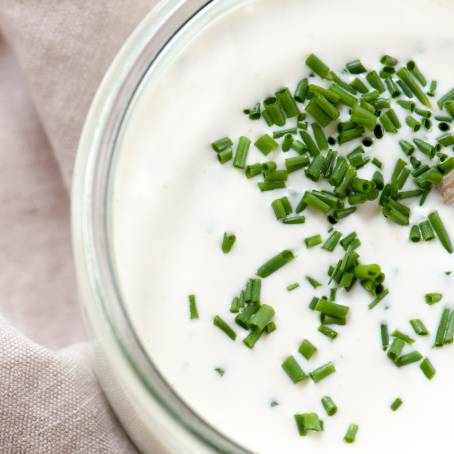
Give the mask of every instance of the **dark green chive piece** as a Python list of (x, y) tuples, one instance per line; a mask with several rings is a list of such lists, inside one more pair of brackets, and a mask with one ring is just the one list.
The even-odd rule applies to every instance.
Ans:
[(242, 135), (239, 139), (238, 143), (233, 162), (233, 166), (237, 168), (243, 169), (246, 167), (246, 163), (250, 145), (252, 140)]
[(287, 197), (285, 195), (284, 197), (277, 199), (274, 200), (271, 204), (273, 210), (275, 215), (276, 219), (280, 220), (285, 218), (290, 214), (292, 213), (292, 209)]
[(268, 134), (264, 134), (254, 143), (255, 147), (259, 149), (265, 156), (278, 147), (278, 143), (269, 135)]
[(348, 71), (352, 74), (359, 74), (363, 73), (367, 71), (359, 59), (356, 59), (346, 64), (346, 67)]
[(230, 252), (236, 240), (236, 235), (234, 234), (229, 233), (226, 232), (223, 234), (223, 238), (221, 246), (223, 253), (226, 254)]
[(303, 370), (296, 360), (293, 356), (288, 356), (283, 362), (281, 366), (285, 372), (292, 381), (293, 383), (297, 383), (305, 380), (309, 377)]
[(440, 347), (444, 345), (444, 342), (450, 316), (450, 310), (446, 307), (442, 312), (442, 313), (436, 334), (436, 336), (434, 344), (435, 347)]
[(418, 352), (414, 351), (407, 354), (402, 355), (397, 359), (396, 364), (399, 367), (404, 367), (404, 366), (412, 364), (421, 360), (423, 356)]
[(315, 140), (320, 151), (321, 150), (327, 150), (329, 145), (328, 144), (327, 139), (322, 127), (316, 123), (313, 123), (311, 126)]
[(257, 312), (252, 315), (249, 321), (250, 326), (257, 329), (261, 331), (271, 322), (275, 314), (274, 308), (266, 304), (262, 304)]
[(232, 148), (233, 144), (232, 140), (228, 137), (224, 137), (217, 140), (211, 144), (211, 146), (216, 153), (220, 153), (224, 151), (228, 150)]
[(427, 81), (423, 74), (421, 72), (416, 63), (412, 60), (407, 63), (407, 68), (418, 82), (423, 86), (427, 86)]
[(190, 320), (194, 320), (199, 319), (199, 315), (197, 306), (196, 301), (196, 297), (194, 294), (190, 294), (188, 297), (189, 304)]
[(344, 437), (344, 441), (347, 443), (351, 444), (354, 443), (356, 438), (357, 434), (359, 428), (357, 424), (350, 424)]
[(317, 383), (324, 379), (330, 375), (336, 372), (335, 365), (331, 362), (329, 362), (311, 372), (310, 375), (315, 384), (316, 383)]
[(338, 335), (337, 331), (336, 331), (325, 325), (321, 325), (317, 328), (319, 332), (332, 340), (334, 340), (337, 336)]
[(307, 131), (301, 130), (300, 135), (305, 144), (308, 149), (309, 153), (313, 156), (316, 156), (320, 154), (320, 151), (317, 145), (312, 137)]
[(310, 360), (317, 351), (317, 349), (309, 340), (305, 339), (304, 339), (300, 345), (298, 350), (301, 355), (307, 360)]
[(396, 398), (391, 404), (390, 407), (392, 411), (397, 411), (403, 403), (403, 402), (400, 398)]
[(322, 243), (322, 238), (320, 234), (319, 234), (308, 237), (303, 240), (307, 248), (312, 248)]
[(453, 249), (449, 235), (437, 211), (435, 211), (429, 214), (428, 218), (433, 228), (444, 248), (450, 253), (452, 253)]
[(421, 362), (420, 367), (425, 376), (430, 380), (435, 376), (436, 372), (436, 371), (434, 367), (430, 361), (427, 357)]
[(310, 54), (307, 58), (305, 63), (308, 67), (323, 79), (327, 78), (330, 72), (330, 70), (328, 66), (315, 55), (314, 54)]
[(374, 70), (366, 74), (366, 78), (370, 85), (376, 90), (380, 93), (382, 93), (386, 90), (381, 79), (378, 73)]
[(250, 120), (257, 120), (261, 118), (261, 103), (259, 102), (257, 102), (247, 113), (249, 117)]
[(278, 100), (274, 97), (269, 97), (264, 100), (264, 105), (265, 111), (269, 116), (270, 120), (277, 126), (284, 126), (286, 122), (286, 117), (281, 105)]
[(450, 312), (450, 314), (444, 338), (444, 344), (450, 344), (454, 342), (454, 310)]
[(398, 60), (395, 58), (389, 55), (386, 54), (380, 58), (380, 63), (386, 66), (395, 66), (398, 64)]
[[(454, 100), (454, 88), (450, 90), (444, 95), (439, 99), (437, 103), (440, 109), (446, 108), (446, 104), (449, 102)], [(447, 109), (450, 114), (451, 112)]]
[(426, 304), (431, 305), (438, 303), (442, 299), (443, 295), (440, 293), (426, 293), (424, 297)]
[(237, 336), (235, 332), (222, 318), (217, 315), (213, 318), (213, 324), (226, 334), (230, 339), (235, 340)]
[(323, 245), (322, 248), (323, 249), (330, 252), (334, 251), (342, 236), (342, 233), (338, 231), (333, 231)]
[(336, 414), (338, 409), (332, 398), (328, 396), (324, 396), (323, 398), (322, 396), (321, 402), (328, 416), (332, 416)]
[(421, 232), (418, 225), (415, 225), (411, 227), (409, 237), (410, 241), (416, 243), (421, 241)]
[(408, 87), (411, 91), (421, 103), (425, 105), (426, 107), (431, 108), (431, 104), (428, 98), (413, 76), (407, 68), (402, 68), (397, 71), (397, 75)]
[(380, 328), (380, 333), (381, 337), (382, 345), (383, 350), (386, 351), (389, 345), (389, 336), (388, 327), (386, 323), (381, 323)]
[(415, 132), (419, 131), (421, 127), (421, 123), (412, 116), (411, 115), (407, 115), (405, 119), (406, 124)]
[(295, 420), (298, 430), (300, 436), (306, 436), (309, 431), (319, 432), (323, 430), (323, 422), (316, 413), (306, 413), (302, 414), (298, 414), (294, 415)]
[(247, 337), (243, 340), (243, 342), (248, 348), (253, 349), (255, 345), (261, 337), (262, 335), (265, 331), (262, 331), (258, 329), (254, 329), (252, 330), (251, 330)]
[(429, 333), (426, 327), (422, 321), (423, 320), (417, 319), (413, 319), (409, 321), (416, 334), (422, 336), (428, 335)]
[(398, 338), (394, 338), (394, 339), (391, 345), (388, 350), (387, 355), (392, 361), (396, 361), (399, 357), (405, 345), (405, 343), (402, 339)]
[(295, 258), (293, 252), (289, 250), (285, 250), (270, 259), (261, 266), (258, 269), (256, 273), (259, 277), (265, 278), (267, 277), (279, 269), (287, 264)]
[(419, 224), (419, 228), (421, 232), (422, 237), (424, 241), (430, 241), (434, 239), (435, 235), (429, 221), (425, 220)]
[(304, 77), (298, 84), (295, 91), (294, 95), (294, 99), (298, 102), (303, 103), (306, 99), (308, 91), (308, 79)]
[(298, 116), (300, 112), (296, 103), (288, 88), (283, 88), (277, 91), (275, 95), (277, 99), (285, 113), (288, 118), (292, 118)]
[(396, 329), (391, 333), (391, 335), (392, 337), (401, 339), (402, 340), (406, 343), (411, 345), (412, 344), (416, 341), (415, 340), (409, 336)]
[(214, 369), (217, 374), (221, 377), (223, 377), (225, 373), (225, 370), (222, 368), (218, 367)]
[(323, 285), (319, 282), (319, 281), (312, 277), (308, 275), (304, 277), (308, 282), (314, 289), (319, 287)]

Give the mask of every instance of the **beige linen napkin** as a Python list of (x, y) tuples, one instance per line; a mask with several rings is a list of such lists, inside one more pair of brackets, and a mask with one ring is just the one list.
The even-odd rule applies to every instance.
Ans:
[(115, 54), (134, 27), (157, 0), (137, 0), (133, 2), (121, 0), (0, 0), (0, 264), (0, 454), (130, 453), (135, 451), (109, 408), (92, 372), (88, 349), (84, 342), (75, 287), (69, 228), (69, 192), (74, 158), (82, 125), (96, 88)]

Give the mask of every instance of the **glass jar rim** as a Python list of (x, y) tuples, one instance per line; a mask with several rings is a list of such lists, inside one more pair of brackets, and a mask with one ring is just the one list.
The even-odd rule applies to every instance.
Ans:
[(147, 354), (126, 310), (114, 272), (108, 211), (108, 202), (112, 187), (112, 169), (115, 158), (115, 146), (131, 101), (146, 76), (157, 62), (162, 51), (196, 17), (218, 6), (217, 14), (227, 11), (239, 0), (168, 0), (157, 5), (141, 23), (124, 44), (106, 74), (95, 96), (84, 126), (77, 155), (72, 190), (72, 219), (73, 245), (79, 289), (82, 281), (87, 284), (93, 300), (82, 304), (93, 304), (101, 312), (109, 328), (110, 335), (121, 351), (124, 359), (140, 384), (144, 386), (149, 396), (189, 434), (196, 437), (206, 448), (225, 453), (245, 454), (249, 452), (225, 436), (196, 414), (175, 392), (162, 376), (152, 360)]

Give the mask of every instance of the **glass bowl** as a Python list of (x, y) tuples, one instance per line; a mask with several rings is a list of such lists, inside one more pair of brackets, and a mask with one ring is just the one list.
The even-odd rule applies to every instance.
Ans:
[(117, 154), (117, 140), (127, 123), (128, 112), (144, 81), (154, 77), (181, 48), (217, 18), (234, 8), (247, 2), (246, 0), (166, 0), (158, 3), (130, 37), (116, 57), (97, 92), (85, 124), (77, 156), (72, 197), (73, 241), (80, 299), (87, 328), (92, 341), (96, 370), (103, 389), (122, 424), (142, 453), (247, 453), (248, 451), (226, 438), (191, 410), (172, 389), (159, 372), (152, 359), (148, 357), (126, 310), (115, 274), (111, 229), (111, 197)]

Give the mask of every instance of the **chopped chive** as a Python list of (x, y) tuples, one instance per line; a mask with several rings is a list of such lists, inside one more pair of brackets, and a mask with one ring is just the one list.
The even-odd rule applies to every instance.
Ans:
[(419, 224), (419, 226), (423, 240), (426, 241), (430, 241), (434, 239), (435, 235), (429, 221), (425, 220)]
[(386, 66), (395, 66), (398, 64), (398, 60), (395, 58), (389, 55), (386, 54), (382, 56), (380, 60), (380, 63)]
[(193, 293), (188, 296), (189, 304), (190, 320), (194, 320), (199, 319), (199, 315), (196, 302), (196, 297)]
[(321, 248), (330, 252), (334, 251), (334, 250), (342, 237), (342, 236), (341, 232), (337, 231), (333, 231), (329, 237), (325, 242)]
[(419, 130), (421, 127), (421, 123), (412, 116), (411, 115), (407, 115), (405, 119), (406, 124), (415, 132), (419, 131)]
[(381, 269), (379, 265), (377, 264), (360, 264), (355, 267), (354, 272), (355, 276), (359, 279), (364, 280), (374, 279), (375, 280), (381, 273)]
[(387, 78), (386, 80), (385, 78), (385, 83), (386, 87), (392, 98), (395, 98), (399, 96), (400, 95), (400, 91), (397, 84), (391, 78)]
[(336, 414), (338, 409), (332, 398), (328, 396), (324, 396), (323, 398), (322, 396), (321, 402), (328, 416), (332, 416)]
[(225, 150), (224, 150), (217, 153), (217, 157), (220, 164), (224, 164), (232, 159), (233, 155), (232, 149), (230, 148)]
[(306, 436), (308, 431), (319, 432), (323, 430), (323, 422), (316, 413), (306, 413), (302, 414), (297, 414), (294, 416), (300, 436)]
[(408, 85), (402, 80), (398, 80), (397, 83), (401, 89), (408, 98), (413, 98), (414, 96)]
[(265, 156), (278, 147), (278, 143), (269, 135), (268, 134), (264, 134), (254, 143), (255, 147), (259, 149)]
[(405, 83), (410, 90), (422, 104), (431, 109), (431, 104), (428, 98), (424, 92), (418, 84), (415, 79), (411, 72), (406, 68), (402, 68), (397, 71), (397, 75), (401, 81)]
[(370, 310), (374, 308), (376, 306), (389, 294), (389, 290), (385, 289), (382, 293), (378, 294), (370, 304), (369, 302), (368, 309)]
[(276, 97), (269, 97), (264, 100), (264, 108), (273, 123), (278, 126), (284, 126), (286, 122), (286, 117), (284, 111)]
[(336, 94), (337, 94), (340, 99), (339, 100), (341, 103), (347, 106), (352, 107), (357, 103), (357, 100), (355, 96), (354, 96), (350, 93), (339, 86), (339, 85), (335, 83), (330, 86), (330, 90)]
[(228, 150), (232, 148), (233, 144), (232, 140), (228, 137), (224, 137), (217, 140), (211, 144), (212, 149), (217, 153), (220, 153), (224, 151)]
[(410, 112), (414, 112), (416, 104), (412, 101), (404, 100), (398, 100), (397, 103), (400, 106), (404, 109), (410, 111)]
[(411, 227), (409, 237), (410, 241), (416, 243), (421, 241), (421, 233), (420, 229), (418, 225), (415, 225)]
[(438, 237), (444, 248), (450, 253), (452, 253), (453, 249), (449, 235), (437, 211), (433, 211), (435, 212), (430, 213), (428, 217), (430, 223)]
[(378, 74), (375, 70), (373, 70), (366, 75), (366, 78), (370, 85), (376, 90), (380, 93), (382, 93), (386, 90)]
[(254, 164), (246, 166), (245, 174), (248, 179), (252, 178), (262, 173), (262, 165), (259, 163), (255, 163), (257, 164)]
[(249, 321), (249, 326), (250, 326), (261, 331), (271, 322), (275, 314), (274, 308), (268, 305), (264, 304), (259, 307), (259, 310), (252, 315)]
[(235, 332), (222, 318), (217, 315), (213, 318), (213, 324), (226, 334), (230, 339), (235, 340), (236, 340), (236, 336), (237, 336)]
[(297, 105), (295, 101), (288, 88), (283, 88), (277, 91), (275, 95), (278, 101), (285, 113), (288, 118), (296, 117), (300, 113)]
[(302, 103), (306, 100), (308, 89), (308, 79), (304, 77), (298, 84), (295, 91), (294, 95), (294, 99), (298, 102)]
[(319, 282), (319, 281), (312, 277), (308, 275), (304, 277), (305, 278), (311, 286), (315, 289), (321, 286), (323, 285)]
[(435, 376), (436, 372), (436, 371), (434, 367), (430, 361), (427, 357), (421, 362), (420, 367), (425, 376), (430, 380)]
[(327, 214), (331, 209), (330, 205), (325, 202), (311, 192), (306, 192), (304, 195), (303, 199), (305, 204), (310, 207), (318, 210), (325, 214)]
[(317, 351), (317, 349), (309, 340), (305, 339), (304, 339), (300, 345), (298, 350), (301, 355), (307, 360), (310, 360)]
[(413, 60), (412, 60), (407, 63), (407, 68), (419, 83), (423, 86), (427, 85), (427, 81), (423, 74), (421, 72), (416, 64)]
[(334, 330), (325, 325), (321, 325), (318, 327), (318, 331), (327, 337), (333, 340), (337, 337), (338, 333)]
[(250, 120), (257, 120), (261, 118), (261, 103), (259, 102), (257, 102), (247, 113), (249, 117)]
[(357, 233), (355, 232), (351, 232), (351, 233), (343, 238), (340, 242), (341, 246), (345, 249), (343, 250), (347, 250), (350, 245), (357, 239)]
[(424, 297), (426, 304), (431, 305), (438, 303), (442, 299), (443, 295), (440, 293), (426, 293)]
[(261, 192), (269, 191), (278, 189), (282, 189), (286, 187), (286, 183), (287, 182), (283, 181), (273, 180), (275, 181), (265, 181), (257, 183), (258, 186)]
[(277, 329), (277, 325), (273, 321), (269, 323), (268, 323), (265, 328), (264, 331), (266, 334), (269, 334), (273, 332)]
[(351, 444), (354, 443), (356, 438), (357, 434), (359, 428), (357, 424), (350, 424), (344, 437), (344, 441), (347, 443)]
[(285, 218), (290, 214), (292, 213), (292, 209), (287, 197), (285, 195), (284, 197), (277, 199), (274, 200), (271, 204), (273, 210), (275, 215), (276, 219), (280, 220)]
[(323, 167), (324, 165), (324, 157), (320, 154), (316, 156), (315, 156), (310, 164), (305, 171), (305, 176), (313, 181), (318, 181), (321, 176)]
[(388, 350), (387, 355), (392, 361), (397, 361), (405, 345), (405, 343), (402, 339), (398, 338), (394, 338), (394, 339), (391, 345)]
[(429, 333), (426, 327), (422, 321), (423, 320), (417, 319), (413, 319), (409, 321), (416, 334), (422, 336), (428, 335)]
[(316, 123), (314, 123), (310, 126), (312, 127), (313, 134), (319, 150), (324, 150), (328, 149), (328, 144), (326, 136), (321, 126)]
[(295, 283), (290, 284), (286, 287), (287, 291), (291, 292), (292, 291), (299, 287), (301, 285), (297, 282), (293, 282)]
[(375, 114), (370, 112), (362, 107), (358, 106), (354, 106), (352, 109), (351, 120), (359, 125), (363, 126), (368, 129), (372, 131), (374, 130), (377, 120)]
[(407, 156), (411, 156), (414, 152), (415, 150), (415, 146), (409, 142), (404, 140), (400, 140), (399, 143), (400, 146), (402, 150)]
[(243, 339), (243, 342), (248, 348), (253, 349), (255, 345), (258, 341), (262, 335), (264, 331), (262, 331), (258, 329), (254, 329), (252, 330), (251, 330), (247, 337)]
[(246, 163), (250, 145), (251, 144), (251, 140), (245, 136), (241, 136), (238, 143), (233, 162), (233, 166), (237, 168), (243, 169), (246, 167)]
[(285, 166), (288, 173), (292, 172), (300, 169), (308, 165), (310, 161), (310, 160), (306, 153), (305, 155), (302, 155), (289, 158), (285, 160)]
[(250, 318), (252, 317), (254, 313), (258, 311), (259, 307), (259, 303), (251, 303), (253, 304), (249, 304), (243, 308), (241, 312), (235, 317), (235, 322), (241, 327), (248, 330), (250, 329), (249, 322)]
[(314, 383), (318, 383), (319, 382), (328, 376), (336, 372), (335, 365), (331, 362), (329, 362), (325, 364), (316, 369), (310, 373), (310, 376), (314, 382)]
[(305, 238), (304, 241), (305, 244), (307, 248), (312, 248), (322, 243), (322, 239), (321, 235), (317, 234), (310, 237)]
[(396, 398), (391, 404), (390, 407), (392, 411), (397, 411), (403, 403), (403, 402), (400, 398)]
[(361, 93), (367, 93), (368, 91), (368, 89), (363, 80), (358, 77), (357, 77), (352, 81), (350, 82), (350, 86), (352, 87), (357, 91)]
[(280, 170), (267, 170), (263, 172), (265, 180), (266, 181), (270, 182), (279, 181), (286, 181), (288, 178), (288, 174), (287, 170), (282, 169)]
[(279, 402), (278, 402), (274, 400), (270, 402), (270, 407), (273, 408), (279, 405)]
[(381, 323), (380, 326), (380, 333), (381, 337), (382, 345), (383, 350), (386, 351), (389, 345), (389, 336), (388, 327), (386, 323)]
[(338, 141), (339, 145), (341, 145), (346, 143), (359, 137), (364, 133), (364, 129), (360, 126), (353, 128), (340, 132), (338, 136)]
[(288, 250), (284, 250), (275, 256), (270, 259), (261, 266), (258, 269), (256, 273), (259, 277), (264, 278), (268, 277), (270, 275), (293, 260), (295, 257), (292, 251)]
[(444, 341), (449, 320), (451, 311), (447, 308), (445, 308), (442, 312), (442, 313), (436, 334), (436, 336), (434, 344), (435, 347), (440, 347), (444, 345)]
[(314, 54), (310, 54), (307, 58), (305, 63), (308, 67), (323, 79), (324, 79), (329, 75), (330, 71), (329, 67), (323, 62), (315, 55)]
[[(450, 90), (438, 100), (438, 105), (440, 109), (442, 109), (447, 106), (446, 105), (446, 104), (451, 101), (454, 100), (454, 88)], [(448, 111), (450, 114), (449, 110)]]
[(359, 74), (363, 73), (367, 71), (359, 59), (356, 59), (352, 61), (347, 63), (346, 66), (347, 70), (352, 74)]
[(384, 186), (384, 179), (382, 173), (381, 173), (377, 171), (373, 173), (372, 181), (374, 181), (375, 182), (377, 189), (381, 190)]
[(449, 344), (453, 343), (454, 339), (454, 311), (451, 311), (450, 314), (444, 338), (444, 344)]
[(230, 252), (236, 240), (236, 235), (225, 232), (223, 235), (223, 238), (221, 247), (224, 254), (226, 254)]
[(316, 156), (320, 154), (320, 151), (317, 145), (314, 140), (311, 136), (307, 131), (302, 130), (301, 129), (300, 134), (301, 137), (308, 149), (310, 154), (313, 156)]
[(406, 343), (411, 345), (412, 344), (416, 341), (415, 340), (409, 336), (396, 329), (391, 333), (392, 338), (393, 337), (398, 338), (402, 340)]
[(449, 173), (454, 169), (454, 158), (452, 157), (445, 160), (445, 161), (441, 163), (437, 166), (440, 171), (443, 175), (447, 175)]
[(221, 377), (223, 377), (225, 373), (225, 370), (222, 368), (218, 367), (214, 369), (217, 374)]
[(315, 297), (313, 297), (310, 302), (309, 305), (309, 309), (314, 310), (315, 310), (315, 307), (319, 300), (319, 298)]
[(282, 220), (282, 223), (285, 224), (289, 225), (302, 224), (305, 222), (305, 217), (303, 216), (291, 216), (293, 217), (289, 217)]
[(332, 302), (325, 299), (320, 299), (315, 308), (315, 310), (323, 314), (337, 318), (341, 318), (342, 319), (347, 317), (349, 311), (349, 307)]
[(305, 380), (309, 377), (303, 370), (296, 360), (293, 356), (288, 356), (283, 362), (281, 366), (282, 368), (292, 381), (293, 383), (297, 383)]
[(339, 111), (325, 96), (318, 94), (316, 94), (313, 98), (318, 106), (331, 120), (335, 120), (336, 119), (340, 116), (340, 112)]

